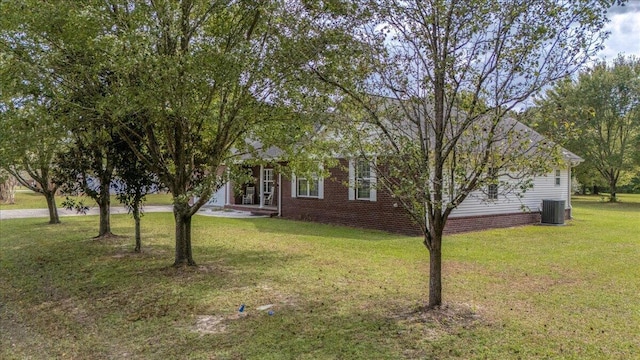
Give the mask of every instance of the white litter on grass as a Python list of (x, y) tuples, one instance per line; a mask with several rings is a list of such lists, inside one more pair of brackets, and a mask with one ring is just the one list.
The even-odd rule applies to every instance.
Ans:
[(272, 308), (275, 305), (271, 304), (266, 304), (268, 305), (263, 305), (256, 308), (257, 310), (262, 311)]
[(216, 334), (221, 333), (226, 331), (226, 325), (222, 323), (225, 320), (224, 317), (217, 316), (203, 315), (198, 315), (196, 319), (195, 331), (204, 334)]

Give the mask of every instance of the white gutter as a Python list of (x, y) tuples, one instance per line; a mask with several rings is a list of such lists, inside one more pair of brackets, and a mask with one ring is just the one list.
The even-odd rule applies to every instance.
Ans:
[(281, 173), (278, 173), (278, 217), (281, 217), (282, 203), (282, 193), (281, 189), (282, 179)]
[(572, 209), (571, 203), (572, 189), (572, 174), (571, 176), (572, 167), (570, 164), (568, 167), (568, 183), (567, 188), (568, 192), (567, 199), (567, 207), (568, 209)]

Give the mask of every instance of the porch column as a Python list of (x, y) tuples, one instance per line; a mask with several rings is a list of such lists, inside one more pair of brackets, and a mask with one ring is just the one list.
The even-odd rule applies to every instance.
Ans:
[(260, 168), (259, 185), (259, 200), (260, 200), (259, 204), (259, 208), (263, 208), (264, 206), (264, 188), (263, 184), (264, 178), (264, 166), (260, 164)]
[(226, 178), (227, 180), (224, 185), (225, 189), (225, 193), (224, 206), (232, 204), (231, 200), (234, 196), (235, 195), (232, 190), (233, 190), (233, 184), (231, 180), (230, 171), (228, 167), (225, 171)]
[(277, 204), (278, 208), (278, 216), (281, 217), (282, 215), (282, 205), (281, 207), (282, 201), (282, 186), (281, 188), (282, 181), (282, 177), (281, 173), (278, 173), (278, 182), (277, 186), (278, 196)]

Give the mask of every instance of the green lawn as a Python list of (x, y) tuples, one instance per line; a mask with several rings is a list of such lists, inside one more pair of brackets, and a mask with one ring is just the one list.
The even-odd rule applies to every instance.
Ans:
[[(572, 359), (625, 359), (640, 358), (640, 196), (621, 195), (622, 203), (608, 204), (595, 197), (581, 197), (574, 199), (574, 220), (564, 227), (536, 226), (461, 234), (444, 239), (444, 297), (447, 305), (435, 313), (416, 312), (426, 298), (428, 257), (419, 239), (377, 232), (274, 219), (227, 219), (196, 216), (193, 226), (194, 255), (200, 267), (191, 269), (171, 269), (173, 255), (172, 214), (149, 213), (143, 219), (143, 255), (133, 255), (133, 225), (129, 216), (113, 216), (113, 230), (124, 237), (107, 240), (90, 240), (97, 230), (97, 216), (65, 218), (62, 225), (47, 225), (43, 219), (0, 221), (0, 359), (92, 358), (97, 359), (396, 359), (400, 358), (521, 359), (561, 358)], [(255, 308), (272, 303), (273, 316)], [(246, 304), (246, 312), (239, 314), (239, 305)]]
[[(10, 204), (0, 203), (0, 210), (25, 209), (32, 209), (47, 208), (47, 204), (43, 195), (27, 190), (24, 190), (16, 192), (16, 199), (15, 204)], [(171, 194), (167, 193), (168, 194), (151, 194), (146, 197), (145, 205), (167, 205), (172, 204), (172, 199)], [(87, 197), (79, 198), (88, 206), (97, 206), (93, 200)], [(60, 208), (62, 203), (65, 199), (65, 196), (56, 196), (56, 205)], [(113, 206), (119, 203), (115, 196), (111, 196), (111, 202)]]

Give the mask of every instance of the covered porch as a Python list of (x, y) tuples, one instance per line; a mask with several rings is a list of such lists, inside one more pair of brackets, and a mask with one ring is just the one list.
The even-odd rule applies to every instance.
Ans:
[(279, 212), (280, 192), (279, 192), (281, 176), (276, 173), (274, 167), (270, 165), (255, 165), (247, 168), (251, 169), (252, 180), (242, 185), (237, 193), (230, 194), (229, 200), (225, 207), (264, 215), (277, 216)]

